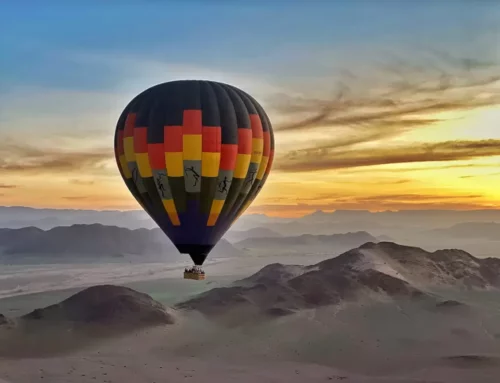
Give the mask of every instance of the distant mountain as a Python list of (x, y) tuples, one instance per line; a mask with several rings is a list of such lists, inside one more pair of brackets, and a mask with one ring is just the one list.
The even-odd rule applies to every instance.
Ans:
[(481, 210), (467, 211), (445, 210), (409, 210), (374, 212), (363, 210), (337, 210), (332, 212), (318, 211), (298, 218), (271, 222), (260, 221), (259, 225), (255, 225), (249, 220), (243, 222), (238, 226), (239, 230), (252, 228), (257, 226), (269, 228), (286, 236), (305, 234), (331, 234), (336, 232), (357, 231), (367, 231), (375, 235), (390, 234), (410, 229), (419, 229), (440, 228), (464, 222), (500, 222), (500, 209), (498, 210)]
[[(243, 231), (258, 227), (270, 229), (285, 236), (305, 234), (331, 234), (336, 232), (359, 231), (368, 231), (374, 235), (393, 234), (393, 230), (400, 228), (441, 228), (464, 222), (495, 222), (500, 223), (500, 209), (460, 211), (456, 210), (411, 210), (372, 212), (364, 210), (337, 210), (332, 212), (318, 211), (302, 217), (294, 218), (270, 217), (263, 214), (245, 214), (233, 224), (233, 230)], [(69, 226), (75, 224), (88, 224), (99, 223), (105, 225), (124, 227), (132, 229), (141, 228), (156, 228), (157, 226), (143, 210), (123, 211), (104, 211), (61, 209), (37, 209), (25, 207), (0, 207), (0, 227), (7, 228), (18, 228), (33, 226), (44, 229), (48, 229), (58, 226)]]
[(379, 242), (394, 242), (394, 239), (386, 235), (381, 235), (376, 237)]
[(234, 244), (237, 248), (260, 249), (266, 249), (274, 251), (290, 251), (313, 252), (341, 252), (361, 245), (367, 242), (377, 242), (378, 240), (367, 232), (361, 231), (352, 233), (325, 235), (314, 235), (306, 234), (298, 236), (266, 238), (249, 238)]
[(441, 309), (460, 306), (459, 302), (445, 301), (440, 303), (436, 294), (427, 292), (429, 288), (435, 285), (469, 289), (478, 288), (483, 289), (500, 287), (500, 259), (489, 258), (480, 260), (461, 250), (442, 250), (430, 253), (419, 248), (404, 246), (389, 242), (374, 243), (370, 242), (350, 250), (337, 257), (309, 266), (273, 264), (265, 267), (255, 274), (228, 287), (214, 289), (180, 304), (179, 308), (197, 310), (207, 315), (220, 315), (230, 312), (244, 313), (250, 319), (250, 313), (266, 314), (272, 316), (289, 314), (301, 310), (339, 304), (345, 301), (371, 301), (397, 298), (414, 299), (432, 302), (432, 307)]
[[(379, 235), (397, 230), (397, 227), (385, 225), (378, 222), (364, 221), (340, 221), (308, 222), (305, 218), (306, 217), (287, 222), (264, 223), (261, 227), (269, 229), (284, 236), (298, 236), (303, 234), (320, 235), (330, 235), (336, 233), (354, 232), (361, 231), (373, 232)], [(248, 225), (244, 227), (248, 229), (252, 227)]]
[(21, 243), (25, 240), (28, 241), (35, 238), (44, 231), (36, 227), (26, 227), (21, 229), (8, 229), (0, 228), (0, 249), (3, 247), (7, 247), (11, 244), (17, 243)]
[(460, 238), (473, 238), (500, 241), (500, 223), (492, 222), (467, 222), (454, 225), (448, 228), (436, 229), (425, 232), (428, 234), (439, 236), (444, 236)]
[[(132, 210), (128, 211), (108, 210), (103, 211), (91, 210), (65, 209), (40, 209), (18, 206), (6, 207), (8, 206), (0, 206), (0, 228), (21, 228), (32, 226), (46, 230), (59, 226), (70, 226), (76, 224), (100, 224), (108, 226), (114, 226), (123, 227), (131, 229), (146, 228), (148, 229), (157, 228), (156, 223), (151, 219), (147, 213), (142, 210)], [(240, 218), (234, 228), (238, 229), (241, 224), (255, 227), (265, 223), (286, 222), (291, 219), (277, 218), (269, 217), (263, 214), (247, 214)]]
[(236, 230), (231, 230), (223, 237), (227, 240), (232, 243), (241, 241), (246, 239), (265, 238), (271, 238), (282, 237), (282, 235), (268, 228), (256, 227), (251, 229), (242, 231)]
[(34, 226), (43, 229), (48, 229), (60, 226), (70, 226), (76, 224), (93, 224), (97, 223), (105, 225), (124, 227), (133, 229), (138, 228), (155, 228), (157, 226), (145, 212), (140, 210), (128, 211), (105, 211), (85, 210), (63, 209), (37, 209), (26, 207), (4, 207), (0, 206), (0, 227), (7, 228), (23, 228), (29, 226)]
[[(0, 229), (0, 248), (4, 255), (19, 256), (28, 254), (46, 256), (58, 256), (62, 257), (81, 256), (101, 257), (105, 256), (122, 257), (127, 255), (152, 256), (157, 259), (187, 257), (184, 255), (180, 255), (175, 247), (160, 229), (137, 229), (133, 230), (112, 226), (106, 226), (98, 224), (92, 225), (75, 225), (67, 227), (57, 227), (46, 231), (31, 227), (20, 229)], [(242, 253), (225, 240), (221, 240), (212, 251), (211, 255), (218, 257), (236, 256)]]
[(395, 225), (399, 224), (419, 226), (427, 221), (432, 220), (432, 225), (437, 227), (450, 222), (454, 224), (458, 222), (474, 222), (495, 221), (500, 222), (500, 209), (485, 209), (483, 210), (407, 210), (393, 211), (371, 212), (364, 210), (337, 210), (330, 213), (319, 211), (301, 218), (301, 221), (310, 223), (325, 222), (347, 222), (351, 221), (374, 222), (378, 222), (384, 225)]

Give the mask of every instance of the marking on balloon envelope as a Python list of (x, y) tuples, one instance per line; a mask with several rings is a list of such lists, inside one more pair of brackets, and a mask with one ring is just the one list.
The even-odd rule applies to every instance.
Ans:
[(201, 189), (201, 165), (200, 161), (194, 161), (184, 160), (184, 166), (186, 191), (189, 193), (199, 193)]
[(162, 200), (169, 200), (173, 198), (170, 186), (167, 175), (165, 171), (155, 170), (153, 170), (153, 175), (158, 192)]
[(250, 190), (252, 186), (255, 181), (257, 173), (259, 168), (259, 164), (252, 162), (251, 162), (248, 169), (247, 176), (246, 176), (241, 194), (247, 195)]
[(153, 176), (158, 193), (163, 203), (163, 207), (169, 218), (170, 222), (175, 226), (181, 225), (180, 223), (174, 201), (169, 180), (167, 173), (165, 161), (165, 151), (163, 143), (148, 144), (149, 158), (151, 164)]
[(233, 171), (227, 170), (221, 170), (217, 179), (217, 187), (215, 197), (216, 200), (224, 200), (228, 193), (230, 186), (231, 186), (232, 178)]
[(215, 225), (220, 214), (226, 201), (227, 196), (229, 192), (233, 178), (233, 170), (221, 170), (217, 179), (217, 185), (211, 207), (209, 217), (207, 224), (209, 226), (213, 226)]
[(175, 214), (180, 214), (186, 210), (186, 199), (183, 154), (183, 130), (182, 126), (168, 126), (164, 126), (164, 160), (168, 181), (173, 198), (173, 204), (177, 213)]
[(147, 191), (143, 183), (139, 173), (138, 167), (136, 162), (129, 162), (128, 164), (129, 168), (131, 171), (132, 175), (132, 179), (136, 185), (139, 192), (140, 193), (146, 193)]

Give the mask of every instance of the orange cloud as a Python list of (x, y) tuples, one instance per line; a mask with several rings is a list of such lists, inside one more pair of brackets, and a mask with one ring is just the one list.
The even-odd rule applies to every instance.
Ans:
[(17, 185), (7, 184), (0, 183), (0, 189), (13, 189), (18, 187)]
[[(276, 132), (304, 132), (302, 147), (277, 156), (275, 168), (287, 172), (333, 169), (399, 163), (460, 160), (498, 155), (498, 140), (464, 141), (446, 141), (434, 144), (418, 144), (395, 148), (387, 147), (386, 141), (410, 131), (424, 129), (443, 120), (436, 117), (438, 113), (461, 111), (500, 104), (500, 93), (497, 84), (500, 78), (497, 65), (480, 63), (472, 60), (455, 59), (442, 55), (438, 58), (448, 66), (415, 71), (411, 65), (399, 67), (397, 73), (400, 78), (397, 82), (387, 82), (378, 87), (366, 85), (357, 93), (345, 84), (334, 100), (322, 100), (315, 97), (296, 97), (283, 95), (275, 101), (275, 108), (288, 117), (291, 122), (276, 126)], [(321, 129), (325, 138), (329, 133), (332, 139), (324, 138), (308, 147), (309, 139), (305, 139), (306, 131)], [(359, 144), (379, 144), (378, 149), (359, 149)]]
[(37, 148), (26, 143), (4, 142), (0, 146), (0, 173), (13, 173), (17, 174), (26, 173), (54, 173), (67, 172), (77, 170), (102, 170), (105, 162), (113, 159), (113, 148), (97, 148), (84, 151), (80, 150), (78, 151), (64, 150), (57, 148)]
[(276, 169), (284, 171), (294, 172), (358, 167), (390, 164), (423, 162), (450, 161), (496, 156), (500, 155), (500, 140), (491, 139), (478, 141), (450, 141), (431, 144), (415, 144), (406, 146), (371, 149), (355, 149), (340, 151), (321, 149), (307, 149), (291, 152), (275, 165)]

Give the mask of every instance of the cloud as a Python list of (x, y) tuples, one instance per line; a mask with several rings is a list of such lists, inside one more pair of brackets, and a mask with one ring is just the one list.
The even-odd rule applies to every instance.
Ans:
[(370, 174), (375, 173), (397, 173), (416, 172), (425, 171), (454, 169), (471, 168), (498, 168), (498, 164), (479, 164), (475, 163), (467, 164), (462, 164), (450, 163), (450, 164), (434, 166), (407, 167), (401, 168), (375, 168), (365, 169), (361, 168), (343, 169), (339, 170), (338, 173), (343, 174), (364, 173), (369, 172)]
[(64, 173), (81, 170), (82, 171), (102, 172), (106, 170), (106, 166), (109, 161), (113, 159), (113, 148), (97, 148), (85, 150), (76, 150), (72, 151), (48, 147), (49, 148), (36, 147), (26, 143), (18, 143), (11, 141), (4, 141), (0, 146), (0, 174), (5, 173), (27, 173), (31, 174), (52, 173)]
[(81, 200), (86, 199), (89, 197), (87, 196), (64, 196), (61, 198), (68, 200)]
[[(475, 178), (482, 177), (480, 178), (487, 177), (496, 176), (500, 176), (500, 172), (494, 172), (492, 173), (482, 174), (468, 175), (464, 175), (459, 177), (463, 179)], [(495, 167), (498, 167), (500, 165), (495, 165)]]
[(72, 184), (84, 186), (90, 185), (94, 185), (95, 183), (95, 181), (89, 180), (73, 179), (68, 181)]
[(294, 151), (286, 155), (283, 160), (276, 163), (275, 169), (291, 172), (349, 168), (379, 165), (423, 162), (463, 160), (500, 155), (500, 140), (492, 139), (490, 140), (468, 141), (448, 141), (430, 144), (421, 143), (405, 146), (371, 149), (356, 149), (340, 151), (335, 151), (323, 148)]
[(298, 216), (318, 210), (328, 211), (339, 210), (368, 210), (372, 211), (389, 210), (433, 210), (437, 209), (442, 210), (468, 210), (497, 208), (499, 204), (495, 201), (466, 201), (467, 196), (464, 196), (464, 201), (457, 198), (453, 199), (436, 199), (408, 201), (397, 201), (386, 199), (384, 195), (380, 200), (337, 200), (320, 203), (321, 202), (309, 204), (299, 203), (293, 205), (273, 204), (267, 204), (252, 206), (247, 210), (247, 214), (253, 214), (262, 213), (270, 215), (283, 215)]
[(323, 194), (308, 198), (301, 198), (299, 203), (307, 205), (310, 203), (321, 202), (325, 203), (329, 202), (340, 203), (368, 203), (377, 202), (385, 203), (400, 202), (419, 203), (433, 201), (442, 201), (465, 200), (483, 198), (485, 197), (480, 194), (461, 194), (457, 195), (433, 194), (427, 194), (424, 192), (419, 193), (384, 194), (368, 195), (348, 195), (339, 193), (335, 195)]
[[(276, 168), (284, 171), (317, 170), (409, 162), (446, 161), (496, 155), (494, 148), (498, 150), (498, 142), (494, 140), (484, 141), (448, 141), (430, 145), (418, 144), (385, 151), (379, 149), (367, 151), (356, 147), (362, 144), (380, 143), (408, 132), (425, 128), (443, 120), (436, 116), (442, 112), (457, 112), (500, 104), (500, 76), (493, 72), (499, 69), (499, 65), (482, 63), (470, 60), (456, 59), (446, 56), (445, 65), (416, 70), (408, 63), (401, 65), (391, 73), (397, 77), (397, 81), (387, 76), (380, 82), (366, 80), (358, 91), (355, 85), (340, 83), (338, 93), (331, 100), (314, 97), (281, 95), (274, 99), (273, 107), (289, 119), (275, 127), (277, 134), (321, 130), (324, 136), (335, 137), (314, 143), (312, 147), (303, 147), (279, 157), (276, 162)], [(351, 76), (348, 81), (357, 76)]]
[(395, 202), (407, 202), (416, 203), (431, 201), (440, 201), (467, 200), (472, 199), (483, 198), (483, 196), (479, 194), (457, 195), (429, 195), (413, 193), (409, 193), (407, 194), (384, 194), (369, 196), (350, 198), (352, 197), (347, 197), (343, 200), (347, 201), (345, 202), (354, 201), (358, 203), (375, 202), (382, 202), (386, 203)]
[(389, 181), (381, 181), (385, 184), (405, 184), (413, 182), (411, 181), (413, 180), (405, 179), (399, 179), (401, 180)]

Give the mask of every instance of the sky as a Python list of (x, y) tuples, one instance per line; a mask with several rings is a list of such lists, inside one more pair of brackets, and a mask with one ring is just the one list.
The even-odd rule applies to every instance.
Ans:
[(500, 4), (486, 1), (316, 1), (125, 1), (119, 2), (77, 1), (20, 1), (3, 3), (0, 40), (0, 205), (87, 209), (139, 209), (120, 177), (113, 156), (113, 135), (118, 115), (136, 94), (153, 85), (174, 79), (195, 78), (228, 82), (252, 94), (264, 106), (274, 125), (276, 144), (276, 161), (266, 185), (247, 212), (296, 217), (316, 210), (365, 209), (373, 211), (413, 209), (469, 209), (498, 208), (500, 204), (500, 71)]

